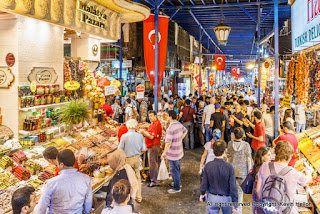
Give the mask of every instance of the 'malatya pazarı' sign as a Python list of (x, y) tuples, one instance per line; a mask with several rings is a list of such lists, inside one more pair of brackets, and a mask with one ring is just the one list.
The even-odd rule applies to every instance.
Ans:
[(81, 15), (81, 22), (83, 22), (87, 24), (92, 26), (102, 28), (100, 29), (105, 28), (105, 24), (102, 22), (106, 21), (107, 17), (107, 15), (103, 12), (98, 9), (94, 6), (89, 6), (87, 2), (83, 2), (80, 0), (78, 0), (78, 10), (82, 12)]
[(320, 0), (296, 0), (292, 7), (292, 16), (291, 14), (292, 22), (292, 51), (295, 52), (302, 50), (320, 43)]

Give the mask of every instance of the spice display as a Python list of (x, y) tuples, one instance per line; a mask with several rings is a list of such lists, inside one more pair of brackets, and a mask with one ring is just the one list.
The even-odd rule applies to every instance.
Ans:
[(13, 166), (13, 162), (11, 158), (9, 156), (5, 155), (1, 158), (0, 163), (0, 167), (3, 169), (5, 169), (9, 167), (9, 166)]
[(24, 163), (24, 167), (33, 175), (34, 175), (38, 172), (41, 172), (43, 169), (41, 165), (35, 161), (30, 159), (28, 160)]
[(294, 89), (294, 82), (295, 66), (295, 59), (292, 59), (289, 64), (288, 67), (286, 82), (286, 91), (288, 95), (293, 95)]
[(303, 52), (298, 58), (295, 73), (295, 84), (297, 95), (297, 102), (302, 104), (303, 103), (307, 103), (309, 86), (309, 64), (307, 58)]
[(27, 180), (31, 177), (30, 173), (27, 169), (22, 166), (19, 165), (19, 166), (14, 167), (11, 171), (12, 174), (20, 180)]

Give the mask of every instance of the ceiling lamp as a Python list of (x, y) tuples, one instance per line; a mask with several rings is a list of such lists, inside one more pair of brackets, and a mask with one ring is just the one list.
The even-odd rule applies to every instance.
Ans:
[(231, 27), (230, 27), (224, 23), (223, 6), (223, 0), (221, 0), (221, 14), (222, 18), (219, 24), (215, 27), (214, 26), (214, 31), (218, 41), (219, 46), (226, 46), (229, 34), (231, 30)]

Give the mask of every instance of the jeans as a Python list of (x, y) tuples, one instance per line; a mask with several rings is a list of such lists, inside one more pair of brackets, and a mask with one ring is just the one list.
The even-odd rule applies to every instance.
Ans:
[(305, 131), (306, 127), (306, 124), (300, 124), (296, 122), (295, 124), (296, 126), (296, 132), (297, 134), (302, 132)]
[(211, 140), (212, 136), (212, 129), (209, 128), (210, 124), (205, 124), (205, 138), (206, 142), (209, 142)]
[(173, 179), (174, 184), (173, 189), (176, 190), (180, 190), (181, 182), (181, 158), (180, 160), (172, 161), (173, 160), (168, 160), (169, 164), (170, 172)]
[(271, 147), (272, 145), (272, 143), (274, 139), (274, 137), (266, 134), (265, 137), (265, 141), (266, 147)]
[[(241, 187), (241, 185), (245, 178), (236, 178), (237, 183), (238, 195), (238, 203), (243, 203), (243, 191)], [(240, 206), (238, 207), (239, 213), (242, 213), (242, 206)]]
[(221, 206), (214, 206), (217, 204), (221, 203), (225, 203), (232, 202), (232, 200), (231, 196), (223, 196), (213, 195), (209, 193), (207, 197), (207, 201), (208, 203), (207, 208), (208, 214), (219, 214), (220, 209), (222, 209), (222, 213), (225, 214), (232, 214), (232, 206), (223, 207)]
[(156, 184), (158, 183), (157, 179), (159, 166), (159, 162), (160, 158), (159, 159), (160, 153), (160, 145), (158, 145), (148, 148), (148, 155), (149, 167), (149, 171), (151, 183)]
[(194, 123), (192, 122), (186, 122), (182, 124), (184, 125), (184, 126), (188, 131), (188, 132), (185, 138), (184, 137), (185, 148), (188, 149), (194, 149), (194, 144), (195, 146), (194, 139)]

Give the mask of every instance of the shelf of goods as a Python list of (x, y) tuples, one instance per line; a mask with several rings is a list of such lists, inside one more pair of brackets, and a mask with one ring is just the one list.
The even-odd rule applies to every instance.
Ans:
[(316, 206), (315, 207), (320, 214), (320, 177), (318, 176), (320, 172), (320, 127), (315, 127), (297, 135), (299, 142), (298, 148), (300, 152), (299, 155), (300, 159), (296, 163), (295, 168), (300, 171), (301, 171), (305, 168), (304, 165), (309, 166), (309, 168), (314, 170), (313, 174), (313, 182), (308, 185), (307, 191), (309, 194), (311, 199)]
[(117, 136), (119, 126), (111, 121), (109, 123), (87, 128), (87, 129), (73, 132), (72, 135), (56, 139), (44, 145), (36, 145), (25, 148), (21, 147), (18, 140), (11, 140), (0, 146), (7, 145), (8, 150), (0, 156), (0, 213), (6, 213), (11, 212), (11, 198), (14, 191), (19, 188), (24, 186), (29, 185), (35, 188), (38, 197), (40, 197), (44, 186), (45, 181), (53, 177), (56, 169), (54, 165), (49, 164), (42, 156), (44, 149), (49, 146), (53, 146), (60, 150), (68, 148), (76, 154), (79, 165), (79, 171), (90, 176), (91, 180), (93, 193), (96, 193), (104, 184), (108, 183), (111, 178), (113, 171), (107, 163), (105, 154), (116, 149), (118, 145), (118, 140)]
[(70, 103), (71, 102), (61, 102), (63, 103), (58, 103), (45, 105), (41, 105), (29, 107), (23, 108), (19, 108), (20, 111), (30, 111), (38, 109), (49, 108), (57, 107), (63, 105)]

